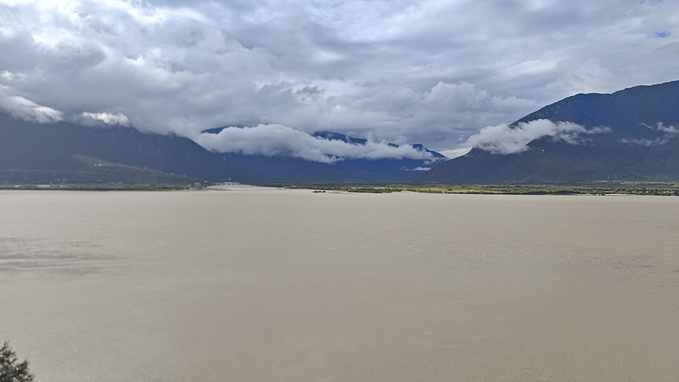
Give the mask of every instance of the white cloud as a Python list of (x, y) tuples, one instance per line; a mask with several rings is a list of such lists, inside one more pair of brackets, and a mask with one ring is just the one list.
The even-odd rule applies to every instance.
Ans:
[(679, 129), (671, 125), (666, 127), (662, 122), (658, 122), (653, 126), (642, 123), (642, 127), (643, 126), (651, 130), (660, 132), (663, 134), (653, 139), (644, 138), (640, 139), (634, 138), (626, 138), (620, 139), (622, 143), (638, 145), (649, 147), (657, 145), (662, 145), (668, 143), (670, 139), (679, 133)]
[(387, 143), (369, 140), (364, 144), (354, 144), (338, 140), (331, 140), (313, 136), (286, 126), (273, 124), (275, 125), (260, 125), (253, 127), (226, 127), (217, 134), (203, 133), (194, 138), (198, 143), (210, 150), (218, 152), (231, 152), (249, 155), (280, 156), (294, 157), (316, 162), (327, 163), (333, 163), (346, 159), (400, 159), (407, 158), (412, 159), (431, 160), (435, 158), (429, 153), (418, 150), (409, 145), (392, 146)]
[(471, 147), (464, 147), (464, 148), (449, 150), (443, 150), (438, 152), (443, 155), (449, 159), (451, 159), (462, 156), (468, 153), (471, 149)]
[(38, 104), (24, 97), (12, 94), (8, 92), (9, 88), (5, 86), (0, 85), (0, 109), (1, 109), (9, 113), (16, 118), (28, 121), (42, 123), (52, 123), (62, 121), (63, 117), (61, 112), (52, 108)]
[(26, 76), (24, 74), (20, 73), (13, 73), (5, 70), (0, 72), (0, 79), (5, 80), (10, 82), (16, 80), (26, 80)]
[(646, 124), (641, 124), (645, 127), (649, 129), (665, 133), (666, 134), (673, 135), (679, 133), (679, 129), (671, 125), (670, 126), (666, 126), (661, 122), (657, 122), (655, 126), (648, 125)]
[(650, 139), (642, 138), (644, 139), (630, 138), (624, 138), (619, 141), (626, 144), (634, 145), (638, 145), (648, 147), (665, 144), (669, 141), (668, 137), (658, 137), (654, 139)]
[(520, 123), (516, 126), (510, 126), (506, 124), (502, 124), (494, 126), (489, 126), (483, 129), (477, 134), (470, 137), (466, 143), (473, 147), (481, 149), (497, 154), (509, 154), (522, 152), (527, 150), (530, 142), (536, 139), (547, 137), (557, 141), (562, 141), (574, 145), (586, 143), (588, 135), (597, 134), (610, 133), (611, 129), (607, 127), (596, 127), (588, 129), (580, 125), (570, 122), (554, 122), (544, 119), (540, 119), (524, 123)]
[(83, 112), (82, 116), (90, 119), (100, 121), (106, 124), (110, 125), (114, 125), (129, 126), (129, 121), (127, 117), (123, 114), (119, 113), (114, 114), (110, 113), (99, 113)]

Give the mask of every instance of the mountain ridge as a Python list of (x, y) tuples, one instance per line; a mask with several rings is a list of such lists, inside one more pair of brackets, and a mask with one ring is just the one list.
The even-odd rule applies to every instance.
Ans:
[(589, 142), (576, 145), (561, 141), (549, 136), (535, 139), (529, 142), (525, 151), (505, 154), (498, 154), (476, 147), (465, 155), (437, 165), (417, 179), (418, 183), (458, 183), (462, 184), (519, 183), (571, 183), (607, 180), (679, 180), (679, 102), (679, 80), (656, 85), (641, 85), (608, 94), (593, 93), (579, 94), (565, 98), (529, 114), (509, 126), (514, 132), (529, 123), (541, 120), (576, 123), (587, 129), (598, 127), (610, 128), (610, 132), (589, 136)]
[(185, 183), (204, 180), (213, 181), (239, 180), (243, 181), (251, 179), (246, 171), (225, 161), (187, 138), (169, 135), (144, 134), (131, 127), (116, 126), (88, 127), (66, 122), (43, 124), (24, 121), (0, 112), (0, 183), (72, 182), (83, 183), (111, 182), (134, 183), (154, 182)]
[[(414, 149), (427, 154), (432, 158), (428, 160), (403, 158), (397, 159), (386, 158), (382, 159), (340, 158), (333, 163), (326, 163), (316, 162), (295, 157), (280, 155), (271, 156), (263, 155), (246, 155), (241, 153), (227, 152), (218, 154), (228, 161), (246, 169), (261, 182), (362, 182), (374, 183), (383, 182), (409, 182), (415, 180), (424, 170), (422, 168), (441, 161), (446, 157), (441, 154), (428, 149), (420, 144), (409, 145)], [(368, 139), (352, 137), (347, 135), (328, 131), (319, 131), (310, 135), (314, 138), (339, 141), (358, 146), (368, 144)], [(204, 130), (202, 133), (217, 134), (226, 127)], [(400, 146), (388, 142), (388, 146), (396, 148)]]

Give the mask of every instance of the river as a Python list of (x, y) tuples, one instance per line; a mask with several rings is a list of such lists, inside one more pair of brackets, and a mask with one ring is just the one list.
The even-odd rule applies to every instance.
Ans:
[(583, 196), (440, 195), (401, 193), (372, 195), (258, 188), (232, 185), (219, 190), (182, 192), (98, 192), (0, 191), (0, 339), (7, 338), (21, 359), (28, 358), (37, 381), (63, 382), (118, 381), (429, 381), (678, 381), (679, 369), (679, 197)]

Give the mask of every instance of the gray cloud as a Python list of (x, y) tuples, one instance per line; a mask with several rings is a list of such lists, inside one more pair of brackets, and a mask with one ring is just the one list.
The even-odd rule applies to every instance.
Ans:
[(511, 154), (526, 151), (530, 142), (536, 139), (547, 137), (555, 141), (561, 141), (575, 145), (587, 143), (589, 141), (588, 136), (595, 134), (611, 133), (611, 129), (607, 127), (596, 127), (588, 129), (580, 125), (569, 122), (554, 122), (544, 119), (540, 119), (524, 123), (520, 123), (516, 126), (512, 127), (506, 124), (485, 127), (477, 134), (472, 136), (467, 140), (467, 144), (473, 147), (478, 148), (497, 154)]
[(295, 2), (267, 0), (238, 1), (122, 0), (78, 1), (0, 0), (0, 84), (6, 97), (18, 97), (74, 117), (86, 113), (126, 116), (130, 124), (142, 130), (196, 137), (205, 128), (232, 125), (285, 125), (303, 133), (324, 130), (395, 141), (419, 142), (439, 150), (461, 150), (468, 146), (467, 140), (485, 126), (510, 123), (540, 107), (578, 92), (609, 92), (639, 84), (658, 83), (676, 79), (676, 58), (679, 54), (678, 4), (674, 2), (600, 1), (419, 1), (300, 0)]

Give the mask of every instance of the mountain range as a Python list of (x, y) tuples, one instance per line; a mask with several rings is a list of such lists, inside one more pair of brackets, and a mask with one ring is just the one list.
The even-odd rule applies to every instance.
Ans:
[[(578, 94), (549, 105), (511, 124), (486, 128), (468, 140), (475, 145), (466, 155), (445, 162), (445, 157), (420, 145), (411, 145), (408, 149), (424, 159), (393, 158), (389, 159), (338, 158), (332, 163), (322, 163), (284, 155), (248, 155), (236, 152), (220, 153), (210, 151), (187, 138), (170, 135), (144, 134), (131, 127), (113, 126), (89, 127), (63, 121), (45, 124), (17, 119), (0, 112), (0, 184), (27, 183), (189, 183), (205, 181), (272, 182), (409, 182), (451, 184), (568, 184), (603, 181), (679, 181), (679, 80), (662, 84), (629, 88), (610, 94)], [(368, 140), (330, 132), (316, 132), (313, 137), (324, 142), (339, 141), (353, 148), (367, 149)], [(218, 134), (225, 128), (207, 129), (203, 134)]]
[[(578, 94), (549, 105), (518, 120), (498, 135), (506, 138), (503, 146), (493, 140), (490, 130), (485, 131), (490, 138), (484, 139), (484, 130), (480, 133), (478, 145), (465, 155), (437, 165), (417, 180), (421, 183), (462, 184), (486, 184), (519, 183), (530, 184), (553, 183), (570, 184), (579, 182), (653, 180), (679, 181), (679, 80), (658, 85), (633, 87), (610, 94)], [(522, 146), (519, 138), (536, 134), (530, 130), (542, 129), (544, 135), (536, 137)], [(507, 141), (518, 147), (514, 152), (507, 152)]]
[[(414, 180), (425, 171), (423, 167), (442, 161), (445, 157), (420, 145), (412, 145), (414, 149), (428, 154), (429, 160), (409, 159), (348, 159), (329, 164), (285, 156), (246, 155), (235, 153), (217, 153), (209, 151), (187, 138), (170, 135), (144, 134), (131, 127), (115, 126), (87, 127), (65, 121), (45, 124), (16, 119), (5, 113), (0, 113), (0, 184), (35, 183), (61, 183), (186, 184), (205, 181), (218, 182), (222, 181), (259, 182), (406, 182)], [(318, 132), (313, 137), (325, 140), (340, 140), (352, 145), (365, 145), (367, 140), (329, 132)], [(223, 128), (205, 130), (207, 134), (217, 134)]]
[(170, 135), (144, 134), (131, 127), (112, 126), (102, 127), (88, 127), (66, 122), (43, 124), (16, 119), (8, 114), (0, 113), (0, 184), (25, 183), (115, 183), (135, 184), (166, 183), (183, 184), (204, 181), (221, 181), (230, 180), (246, 182), (253, 180), (246, 171), (228, 162), (189, 139)]
[[(333, 163), (326, 163), (311, 161), (295, 157), (279, 155), (272, 156), (260, 155), (246, 155), (239, 153), (228, 152), (219, 154), (224, 159), (247, 170), (253, 177), (266, 182), (401, 182), (410, 182), (415, 180), (423, 173), (430, 169), (432, 165), (444, 161), (446, 157), (437, 152), (429, 150), (422, 145), (416, 144), (410, 146), (420, 152), (429, 154), (430, 159), (389, 158), (377, 159), (346, 158)], [(332, 141), (340, 141), (357, 146), (366, 145), (368, 140), (331, 132), (324, 131), (312, 134), (314, 138)], [(214, 128), (203, 132), (210, 134), (218, 134), (223, 128)], [(399, 147), (393, 143), (388, 143), (392, 147)]]

